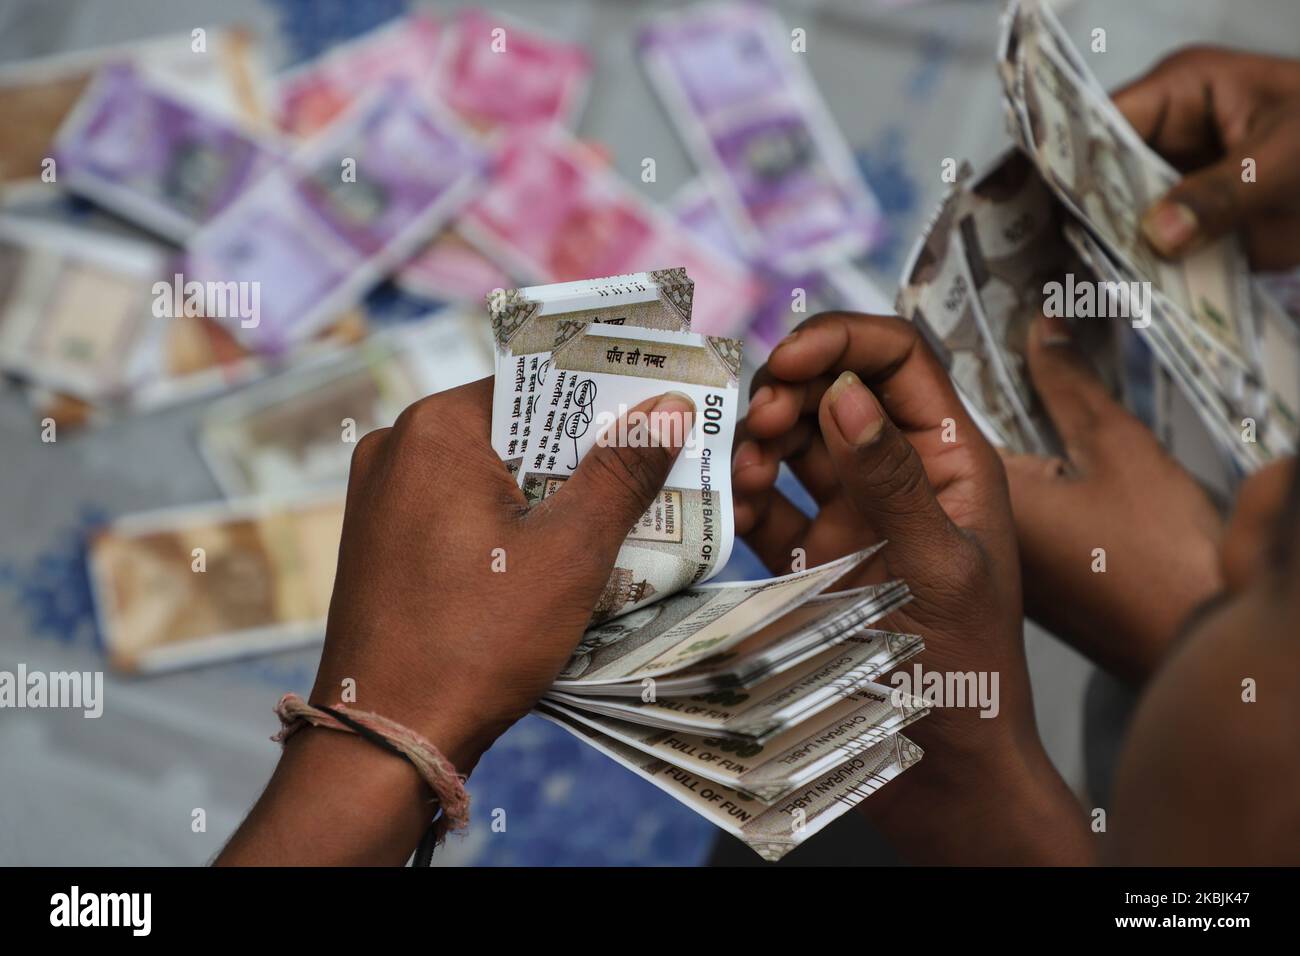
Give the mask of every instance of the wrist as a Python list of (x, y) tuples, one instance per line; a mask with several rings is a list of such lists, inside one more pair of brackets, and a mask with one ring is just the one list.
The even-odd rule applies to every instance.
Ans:
[(229, 865), (401, 865), (411, 853), (436, 812), (432, 793), (411, 764), (352, 734), (306, 725), (288, 739), (269, 785), (217, 862)]
[(341, 701), (337, 690), (343, 683), (318, 677), (308, 701), (317, 706), (358, 708), (372, 712), (417, 733), (436, 748), (462, 776), (468, 776), (482, 755), (514, 721), (493, 718), (483, 713), (483, 707), (463, 702), (453, 694), (426, 681), (406, 681), (402, 687), (376, 678), (358, 679), (353, 686), (366, 689), (365, 699)]

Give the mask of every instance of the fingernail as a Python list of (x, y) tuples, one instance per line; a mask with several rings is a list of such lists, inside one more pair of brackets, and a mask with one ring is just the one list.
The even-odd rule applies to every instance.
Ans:
[(1141, 222), (1141, 230), (1151, 245), (1161, 252), (1167, 254), (1176, 252), (1187, 245), (1196, 237), (1198, 229), (1198, 220), (1193, 210), (1184, 204), (1165, 200), (1160, 200), (1143, 215)]
[[(695, 409), (695, 404), (691, 397), (679, 391), (669, 391), (660, 396), (650, 411), (650, 424), (653, 437), (663, 445), (675, 448), (684, 444), (692, 426)], [(680, 419), (680, 425), (674, 422), (674, 418)]]
[(1069, 324), (1059, 317), (1042, 314), (1039, 318), (1037, 333), (1038, 341), (1040, 345), (1051, 347), (1073, 346), (1073, 335)]
[(844, 371), (829, 389), (831, 414), (845, 439), (855, 446), (861, 446), (871, 443), (879, 434), (883, 424), (882, 412), (874, 397), (852, 371)]
[(761, 459), (761, 453), (757, 444), (751, 440), (745, 440), (740, 443), (736, 450), (733, 461), (733, 476), (750, 467), (759, 463)]
[(679, 391), (669, 391), (660, 396), (651, 410), (657, 412), (673, 412), (693, 415), (695, 410), (695, 403), (691, 397)]
[(749, 408), (753, 409), (771, 402), (775, 396), (774, 390), (769, 385), (763, 385), (750, 397)]

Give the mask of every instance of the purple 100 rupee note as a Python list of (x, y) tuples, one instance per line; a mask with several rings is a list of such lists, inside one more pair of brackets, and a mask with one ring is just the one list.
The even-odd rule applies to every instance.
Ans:
[(278, 166), (194, 238), (183, 263), (186, 281), (255, 289), (259, 315), (227, 316), (232, 331), (261, 352), (277, 352), (314, 331), (360, 299), (368, 289), (430, 239), (481, 185), (489, 157), (451, 117), (430, 105), (402, 80), (383, 86), (289, 160)]
[(162, 90), (128, 63), (104, 67), (70, 114), (55, 140), (56, 170), (61, 183), (142, 226), (176, 242), (184, 242), (197, 228), (220, 212), (282, 157), (278, 141), (253, 137), (233, 121)]
[(651, 22), (641, 33), (638, 43), (650, 75), (697, 163), (711, 183), (747, 256), (764, 259), (791, 273), (858, 256), (870, 249), (884, 234), (883, 214), (853, 162), (852, 155), (775, 16), (752, 5), (730, 4), (670, 13)]

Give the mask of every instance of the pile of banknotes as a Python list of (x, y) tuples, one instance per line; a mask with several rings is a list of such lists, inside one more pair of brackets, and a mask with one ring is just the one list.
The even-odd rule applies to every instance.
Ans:
[[(259, 38), (244, 30), (213, 30), (0, 66), (0, 367), (27, 390), (39, 415), (69, 426), (102, 421), (216, 394), (354, 347), (392, 318), (384, 305), (400, 295), (407, 319), (452, 304), (479, 304), (489, 290), (683, 266), (701, 281), (695, 305), (697, 328), (715, 334), (749, 333), (758, 347), (771, 346), (810, 306), (841, 299), (845, 288), (885, 301), (851, 264), (883, 236), (883, 218), (778, 20), (762, 9), (738, 4), (692, 9), (647, 21), (639, 40), (645, 63), (702, 169), (671, 206), (660, 207), (612, 169), (605, 149), (570, 133), (584, 106), (594, 67), (585, 48), (474, 7), (442, 19), (426, 13), (400, 17), (275, 76), (268, 72)], [(813, 301), (791, 310), (792, 290)]]
[(901, 280), (897, 311), (918, 324), (944, 361), (976, 419), (995, 442), (1016, 452), (1059, 453), (1059, 442), (1030, 385), (1025, 357), (1030, 323), (1043, 309), (1062, 317), (1108, 382), (1149, 425), (1158, 425), (1151, 377), (1163, 382), (1164, 401), (1176, 398), (1190, 408), (1236, 476), (1295, 449), (1300, 426), (1300, 353), (1293, 323), (1260, 283), (1253, 281), (1238, 238), (1229, 235), (1176, 262), (1159, 259), (1144, 242), (1137, 219), (1176, 182), (1180, 175), (1139, 137), (1108, 97), (1044, 0), (1011, 0), (1004, 13), (997, 63), (1010, 133), (1018, 148), (978, 174), (966, 167), (919, 239)]
[[(310, 60), (272, 74), (260, 37), (242, 29), (215, 29), (0, 66), (0, 367), (30, 399), (42, 427), (57, 425), (59, 434), (200, 401), (195, 440), (224, 500), (115, 518), (94, 536), (90, 560), (101, 640), (113, 664), (137, 674), (273, 651), (321, 638), (349, 461), (356, 441), (422, 396), (491, 374), (496, 354), (499, 408), (544, 396), (509, 391), (539, 363), (527, 314), (509, 312), (524, 288), (551, 285), (544, 311), (574, 309), (594, 288), (624, 309), (627, 323), (668, 338), (638, 347), (609, 322), (566, 343), (556, 356), (571, 374), (602, 355), (690, 356), (689, 368), (728, 395), (722, 440), (730, 442), (743, 335), (752, 361), (817, 305), (848, 299), (878, 309), (885, 300), (852, 263), (884, 235), (883, 218), (779, 20), (752, 4), (716, 4), (650, 17), (630, 39), (701, 168), (670, 205), (654, 203), (641, 183), (618, 175), (604, 146), (574, 137), (594, 72), (584, 47), (518, 21), (471, 7), (443, 17), (421, 12), (395, 18)], [(646, 601), (714, 575), (727, 563), (731, 539), (728, 445), (678, 475), (632, 548), (658, 562), (643, 587)], [(585, 440), (541, 405), (493, 430), (511, 465), (531, 501), (551, 493)], [(600, 399), (632, 398), (642, 383), (625, 376), (601, 382)], [(591, 277), (636, 275), (658, 269), (636, 289)], [(491, 330), (481, 317), (488, 296), (495, 315), (521, 324)], [(641, 363), (636, 370), (645, 381), (666, 371)], [(671, 553), (696, 546), (696, 566)], [(499, 367), (506, 342), (518, 363)]]
[[(202, 400), (195, 439), (224, 499), (114, 519), (91, 540), (89, 562), (101, 641), (114, 667), (145, 674), (320, 641), (333, 580), (347, 472), (355, 441), (422, 396), (494, 373), (492, 442), (531, 503), (558, 489), (616, 411), (671, 388), (693, 396), (701, 420), (661, 495), (628, 536), (589, 631), (542, 712), (771, 857), (781, 855), (921, 756), (897, 731), (925, 710), (872, 682), (921, 646), (917, 638), (871, 628), (908, 596), (903, 582), (830, 592), (869, 555), (760, 582), (716, 583), (733, 543), (729, 462), (741, 373), (807, 314), (829, 306), (885, 313), (891, 306), (857, 265), (887, 237), (883, 216), (781, 20), (760, 4), (696, 4), (649, 17), (629, 42), (698, 170), (669, 204), (655, 203), (643, 180), (618, 174), (610, 148), (574, 136), (594, 75), (583, 46), (478, 8), (400, 16), (311, 60), (272, 74), (259, 36), (218, 28), (0, 67), (0, 368), (29, 399), (42, 429), (72, 430)], [(1056, 452), (1060, 443), (1031, 386), (1026, 361), (1028, 329), (1056, 282), (1076, 339), (1128, 405), (1172, 444), (1188, 418), (1236, 476), (1296, 447), (1300, 343), (1273, 293), (1294, 297), (1296, 287), (1252, 281), (1238, 242), (1225, 238), (1180, 264), (1154, 258), (1138, 238), (1137, 215), (1178, 176), (1124, 122), (1045, 2), (1011, 0), (996, 55), (1014, 149), (983, 171), (963, 170), (918, 240), (901, 278), (896, 310), (923, 330), (990, 440), (1015, 451)]]
[(870, 548), (825, 565), (766, 580), (707, 584), (725, 566), (734, 538), (729, 468), (742, 349), (740, 341), (692, 331), (695, 284), (685, 268), (510, 290), (492, 298), (490, 310), (496, 353), (492, 443), (533, 504), (560, 488), (603, 434), (608, 440), (627, 411), (669, 389), (693, 400), (697, 416), (661, 493), (627, 536), (586, 633), (538, 711), (735, 836), (767, 859), (778, 859), (921, 758), (921, 749), (897, 732), (927, 712), (923, 702), (874, 682), (923, 647), (920, 638), (870, 627), (909, 598), (903, 581), (828, 592), (876, 551)]

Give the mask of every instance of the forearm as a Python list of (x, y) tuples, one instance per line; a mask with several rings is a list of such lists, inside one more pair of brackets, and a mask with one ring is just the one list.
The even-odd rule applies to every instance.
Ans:
[(411, 764), (354, 735), (326, 729), (306, 727), (289, 739), (273, 777), (255, 806), (216, 861), (217, 865), (402, 865), (411, 854), (435, 813), (431, 792)]

